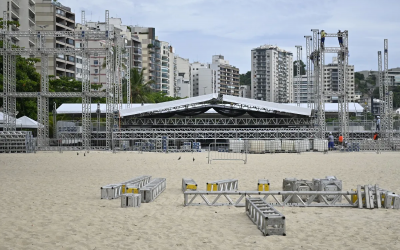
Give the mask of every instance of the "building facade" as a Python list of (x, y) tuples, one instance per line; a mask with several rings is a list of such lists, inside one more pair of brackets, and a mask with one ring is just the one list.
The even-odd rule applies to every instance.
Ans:
[[(328, 92), (335, 92), (339, 91), (338, 78), (338, 66), (337, 57), (332, 57), (332, 63), (324, 66), (324, 90)], [(355, 93), (354, 67), (354, 65), (348, 65), (347, 70), (347, 76), (346, 80), (348, 89), (348, 102), (355, 102), (359, 100), (359, 95)], [(325, 103), (338, 103), (338, 95), (325, 95)]]
[[(7, 28), (11, 31), (36, 31), (36, 4), (34, 0), (2, 0), (0, 3), (0, 17), (3, 18), (3, 12), (6, 11), (7, 13), (7, 19), (10, 21), (17, 21), (19, 24), (19, 26), (15, 25), (11, 25)], [(27, 48), (33, 48), (35, 45), (35, 37), (11, 37), (12, 42), (17, 46)]]
[(183, 98), (188, 97), (192, 97), (191, 78), (191, 65), (188, 59), (183, 58), (178, 56), (175, 56), (176, 74), (175, 73), (176, 80), (175, 97), (179, 97)]
[(240, 86), (240, 82), (239, 69), (236, 67), (229, 64), (229, 61), (225, 60), (223, 55), (212, 55), (212, 62), (210, 65), (210, 69), (216, 72), (216, 82), (214, 87), (215, 93), (226, 95), (239, 96)]
[(215, 81), (212, 77), (216, 74), (215, 73), (211, 68), (210, 70), (210, 64), (206, 63), (194, 62), (190, 64), (190, 82), (192, 94), (192, 97), (198, 96), (211, 93), (215, 93)]
[[(58, 2), (53, 2), (50, 0), (36, 0), (36, 25), (37, 31), (75, 31), (75, 13), (73, 13), (69, 7), (64, 6)], [(57, 56), (50, 55), (48, 63), (48, 74), (58, 77), (71, 77), (75, 78), (75, 71), (76, 59), (74, 55), (55, 55)], [(46, 42), (45, 46), (48, 48), (75, 48), (75, 40), (69, 37), (46, 37)], [(36, 65), (37, 72), (41, 72), (41, 65), (40, 63)]]
[(251, 50), (251, 98), (265, 101), (283, 103), (293, 102), (293, 54), (276, 46), (268, 45), (264, 45)]

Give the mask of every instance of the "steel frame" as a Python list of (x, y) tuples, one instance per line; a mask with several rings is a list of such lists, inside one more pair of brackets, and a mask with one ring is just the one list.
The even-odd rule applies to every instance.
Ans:
[[(270, 205), (284, 207), (282, 206), (297, 207), (358, 207), (358, 198), (353, 202), (351, 197), (361, 193), (363, 197), (364, 192), (352, 191), (212, 191), (214, 192), (206, 191), (186, 191), (184, 194), (184, 206), (197, 206), (201, 205), (214, 206), (235, 206), (240, 207), (245, 206), (244, 201), (246, 197), (260, 197)], [(205, 202), (199, 203), (194, 202), (197, 197), (199, 197)], [(293, 198), (297, 198), (296, 200), (301, 201), (298, 203), (289, 203)], [(306, 202), (300, 198), (305, 196), (309, 196)], [(333, 195), (337, 196), (333, 199), (328, 199), (327, 197)], [(273, 202), (268, 202), (267, 200), (270, 196)], [(223, 197), (227, 200), (218, 202)], [(316, 199), (322, 200), (322, 202), (315, 202)], [(344, 199), (344, 203), (339, 201)], [(283, 200), (282, 197), (286, 197)]]
[(313, 52), (312, 47), (311, 49), (312, 41), (312, 37), (310, 36), (304, 36), (306, 39), (306, 60), (307, 72), (306, 70), (307, 78), (307, 107), (309, 108), (313, 108), (314, 105), (312, 105), (313, 93), (314, 90), (313, 85), (311, 79), (312, 74), (310, 73), (312, 72), (310, 60), (310, 53)]
[(296, 100), (297, 106), (300, 106), (300, 92), (301, 74), (300, 65), (301, 67), (300, 61), (302, 58), (302, 46), (297, 45), (295, 46), (297, 49), (297, 59), (296, 66), (297, 64), (296, 81), (296, 92), (297, 96), (295, 96)]
[(178, 126), (180, 125), (185, 126), (189, 125), (194, 126), (243, 126), (243, 125), (247, 126), (251, 125), (256, 126), (304, 126), (311, 127), (313, 124), (313, 120), (306, 118), (132, 118), (130, 119), (125, 119), (122, 121), (122, 125), (127, 126), (164, 126), (169, 125), (174, 126)]
[[(82, 142), (84, 150), (90, 150), (91, 146), (91, 111), (90, 109), (91, 97), (106, 97), (107, 107), (107, 138), (106, 149), (110, 149), (111, 143), (111, 135), (112, 111), (118, 109), (118, 104), (122, 104), (122, 81), (121, 77), (122, 61), (122, 52), (124, 44), (122, 37), (118, 34), (115, 36), (110, 32), (109, 21), (109, 12), (107, 9), (105, 13), (106, 25), (106, 32), (94, 31), (40, 31), (36, 32), (28, 31), (8, 31), (7, 22), (8, 17), (7, 12), (3, 12), (3, 26), (1, 32), (1, 38), (4, 46), (0, 53), (3, 57), (3, 63), (4, 85), (2, 97), (5, 117), (4, 131), (16, 131), (16, 98), (21, 98), (28, 97), (37, 98), (38, 108), (38, 122), (43, 125), (38, 127), (38, 134), (37, 145), (39, 149), (47, 150), (49, 139), (49, 97), (82, 97)], [(48, 56), (56, 54), (79, 54), (82, 58), (83, 69), (82, 76), (82, 92), (66, 93), (49, 93), (48, 64)], [(16, 92), (16, 55), (35, 55), (41, 57), (41, 77), (40, 92)], [(89, 59), (91, 54), (106, 54), (107, 81), (106, 86), (106, 93), (102, 92), (92, 92), (89, 77)], [(45, 48), (46, 37), (69, 37), (82, 40), (82, 48)], [(10, 37), (37, 37), (36, 48), (13, 48)], [(88, 39), (95, 40), (105, 40), (106, 44), (105, 48), (88, 48)], [(86, 25), (85, 13), (86, 12), (82, 11), (82, 25)], [(113, 57), (112, 44), (116, 45), (115, 54)], [(114, 60), (116, 66), (118, 67), (114, 68)]]

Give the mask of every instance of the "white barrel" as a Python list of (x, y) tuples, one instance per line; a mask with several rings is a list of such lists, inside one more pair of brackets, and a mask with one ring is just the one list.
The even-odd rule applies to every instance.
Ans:
[(263, 140), (250, 140), (250, 144), (249, 147), (250, 147), (249, 151), (255, 153), (265, 153), (265, 141)]
[(294, 149), (294, 141), (292, 140), (282, 140), (282, 150), (286, 152), (293, 151)]
[(234, 153), (238, 153), (243, 152), (245, 148), (244, 147), (244, 140), (238, 140), (230, 139), (229, 142), (229, 151)]

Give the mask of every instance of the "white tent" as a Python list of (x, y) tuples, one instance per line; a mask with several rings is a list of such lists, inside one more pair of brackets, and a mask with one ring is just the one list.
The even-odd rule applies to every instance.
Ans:
[[(16, 128), (35, 128), (37, 129), (39, 125), (39, 123), (32, 119), (26, 116), (24, 116), (17, 119), (16, 120)], [(4, 121), (4, 115), (1, 111), (0, 113), (0, 127), (3, 127)]]
[(36, 121), (26, 116), (25, 116), (18, 118), (16, 121), (17, 124), (15, 125), (19, 128), (38, 128), (40, 124)]

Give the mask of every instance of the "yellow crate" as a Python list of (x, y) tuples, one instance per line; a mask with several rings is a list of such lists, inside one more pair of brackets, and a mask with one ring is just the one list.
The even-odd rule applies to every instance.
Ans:
[(186, 189), (195, 190), (197, 190), (197, 185), (193, 184), (187, 184), (186, 187)]
[(217, 191), (218, 189), (218, 184), (214, 183), (215, 184), (211, 183), (207, 183), (207, 191)]
[(127, 188), (126, 191), (126, 193), (131, 193), (138, 194), (139, 193), (139, 189), (137, 188)]
[(258, 184), (258, 191), (269, 191), (269, 184)]

